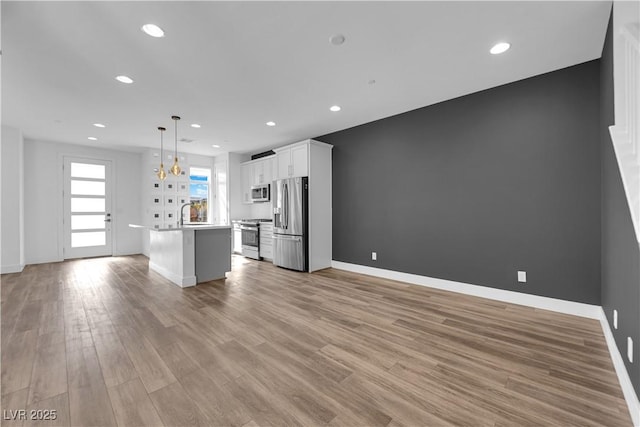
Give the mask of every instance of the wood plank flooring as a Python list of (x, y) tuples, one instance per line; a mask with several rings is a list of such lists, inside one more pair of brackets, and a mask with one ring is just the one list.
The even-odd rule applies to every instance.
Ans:
[[(129, 426), (286, 426), (481, 426), (532, 425), (631, 426), (631, 422), (600, 326), (596, 321), (330, 269), (312, 274), (294, 272), (235, 256), (229, 277), (182, 290), (148, 269), (148, 260), (142, 256), (91, 259), (27, 266), (22, 273), (2, 275), (2, 425)], [(57, 419), (44, 422), (30, 419), (30, 410), (56, 410)], [(27, 419), (7, 419), (18, 410), (27, 410)]]

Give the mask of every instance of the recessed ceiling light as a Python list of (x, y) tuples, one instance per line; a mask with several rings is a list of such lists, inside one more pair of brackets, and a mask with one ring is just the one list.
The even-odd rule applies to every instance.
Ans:
[(199, 124), (193, 123), (195, 124), (191, 124), (191, 127), (196, 128), (201, 128), (201, 125)]
[(100, 128), (105, 128), (106, 126), (104, 124), (98, 123), (94, 123), (93, 126)]
[(214, 148), (220, 148), (220, 145), (214, 144), (211, 146)]
[(505, 52), (510, 48), (510, 44), (506, 42), (500, 42), (496, 44), (490, 49), (490, 53), (495, 55), (500, 54)]
[(341, 107), (337, 105), (335, 105), (330, 107), (330, 111), (335, 112), (337, 112), (341, 110)]
[(88, 137), (88, 140), (96, 141), (98, 139), (95, 137)]
[(124, 75), (120, 75), (116, 77), (116, 81), (117, 80), (122, 83), (129, 84), (133, 83), (133, 80), (129, 77)]
[(335, 34), (330, 37), (330, 43), (337, 46), (342, 45), (345, 41), (345, 36), (341, 34)]
[(265, 123), (267, 124), (265, 125), (270, 126), (275, 126), (276, 124), (275, 122), (271, 121)]
[(144, 24), (141, 29), (150, 36), (158, 38), (164, 36), (164, 31), (159, 27), (154, 24)]

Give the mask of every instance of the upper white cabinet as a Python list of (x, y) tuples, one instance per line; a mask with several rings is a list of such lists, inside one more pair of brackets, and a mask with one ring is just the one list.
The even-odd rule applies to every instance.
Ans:
[(272, 172), (273, 156), (265, 157), (265, 158), (252, 161), (252, 184), (255, 185), (267, 184), (271, 183), (272, 179)]
[(251, 203), (251, 196), (252, 174), (252, 163), (242, 163), (241, 166), (242, 193), (242, 203)]
[(276, 175), (273, 179), (280, 179), (292, 177), (308, 176), (309, 166), (309, 141), (304, 141), (302, 142), (279, 148), (274, 150), (276, 153)]
[(243, 195), (242, 199), (243, 203), (251, 203), (251, 187), (257, 185), (270, 184), (273, 180), (273, 164), (275, 156), (266, 157), (249, 161), (241, 164), (241, 169), (242, 189)]

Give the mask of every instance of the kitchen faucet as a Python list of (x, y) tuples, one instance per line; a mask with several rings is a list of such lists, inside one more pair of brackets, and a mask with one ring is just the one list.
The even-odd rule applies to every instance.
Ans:
[(184, 225), (183, 209), (185, 206), (189, 206), (192, 204), (190, 203), (186, 203), (182, 205), (180, 209), (180, 213), (179, 226), (181, 227), (185, 226)]

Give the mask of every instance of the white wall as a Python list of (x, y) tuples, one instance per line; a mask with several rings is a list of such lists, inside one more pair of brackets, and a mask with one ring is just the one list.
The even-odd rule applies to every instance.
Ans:
[(243, 193), (242, 186), (241, 163), (250, 159), (250, 155), (243, 155), (234, 153), (230, 153), (225, 155), (228, 160), (228, 172), (229, 216), (230, 220), (247, 218), (251, 217), (251, 205), (243, 203), (242, 198)]
[(108, 160), (112, 162), (114, 180), (113, 184), (113, 226), (112, 242), (114, 256), (142, 253), (142, 236), (140, 230), (128, 228), (128, 223), (141, 223), (140, 189), (139, 184), (141, 177), (141, 154), (68, 144), (27, 140), (24, 143), (24, 166), (25, 178), (24, 182), (25, 234), (25, 262), (28, 264), (61, 261), (63, 257), (62, 249), (63, 245), (63, 201), (62, 197), (63, 181), (62, 165), (64, 156), (69, 156)]
[(24, 233), (24, 193), (23, 148), (24, 144), (22, 134), (18, 129), (2, 126), (1, 131), (1, 170), (0, 174), (1, 188), (1, 228), (0, 232), (1, 246), (0, 253), (2, 273), (20, 272), (24, 268), (25, 260)]

